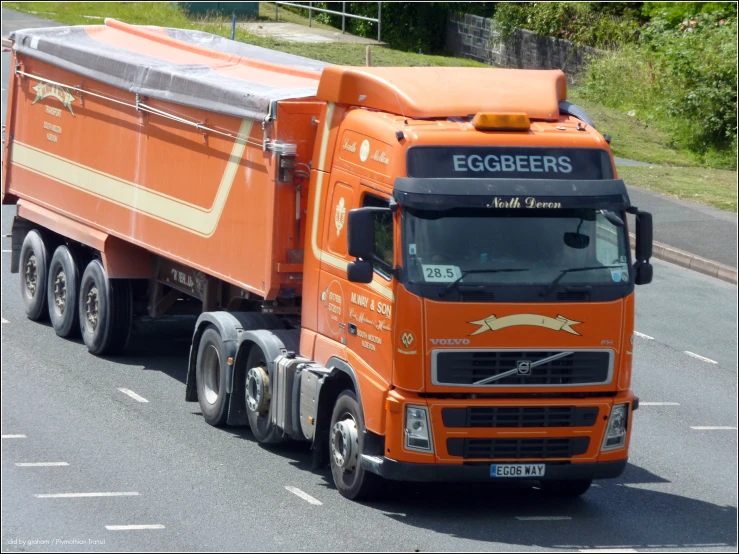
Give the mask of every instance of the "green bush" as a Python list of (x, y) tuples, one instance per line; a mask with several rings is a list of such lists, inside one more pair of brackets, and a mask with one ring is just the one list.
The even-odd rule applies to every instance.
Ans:
[(646, 25), (637, 44), (631, 45), (592, 61), (584, 79), (584, 91), (586, 96), (601, 103), (633, 113), (636, 118), (669, 129), (675, 147), (691, 150), (700, 156), (706, 164), (722, 167), (736, 167), (737, 129), (737, 15), (724, 19), (720, 10), (702, 12), (683, 20), (663, 10)]
[(636, 10), (627, 11), (624, 7), (620, 10), (613, 8), (609, 11), (600, 8), (596, 9), (591, 5), (600, 3), (556, 2), (499, 2), (494, 17), (501, 27), (504, 34), (510, 34), (516, 27), (530, 30), (539, 35), (556, 37), (599, 48), (615, 49), (621, 44), (634, 42), (638, 39), (641, 25), (639, 21), (630, 15)]

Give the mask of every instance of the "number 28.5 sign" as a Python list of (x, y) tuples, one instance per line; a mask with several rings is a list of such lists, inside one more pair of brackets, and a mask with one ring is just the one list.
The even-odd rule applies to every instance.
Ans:
[(459, 267), (452, 265), (429, 265), (423, 264), (422, 268), (425, 282), (451, 282), (461, 278), (461, 271)]

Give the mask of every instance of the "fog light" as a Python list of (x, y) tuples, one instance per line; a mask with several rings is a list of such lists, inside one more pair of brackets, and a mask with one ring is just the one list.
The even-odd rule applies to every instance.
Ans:
[(433, 447), (432, 442), (427, 408), (408, 405), (406, 407), (405, 430), (405, 447), (408, 449), (429, 452), (433, 452)]
[(628, 404), (620, 404), (613, 407), (610, 415), (605, 437), (602, 447), (602, 451), (606, 451), (624, 447), (627, 432), (628, 414)]

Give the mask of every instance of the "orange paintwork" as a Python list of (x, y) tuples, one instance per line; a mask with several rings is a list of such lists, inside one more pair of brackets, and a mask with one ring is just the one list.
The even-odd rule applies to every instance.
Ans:
[[(266, 125), (270, 138), (297, 144), (298, 168), (295, 184), (277, 184), (274, 157), (262, 148), (263, 132), (260, 121), (250, 126), (236, 118), (152, 99), (149, 105), (235, 136), (248, 127), (248, 138), (222, 212), (212, 232), (195, 232), (190, 227), (93, 194), (17, 162), (12, 150), (20, 143), (29, 152), (69, 161), (64, 170), (72, 175), (78, 167), (102, 182), (124, 181), (143, 194), (164, 198), (195, 213), (212, 209), (237, 141), (86, 95), (73, 105), (74, 115), (62, 108), (60, 117), (51, 117), (46, 109), (62, 107), (53, 96), (34, 102), (33, 79), (10, 75), (8, 126), (4, 167), (3, 202), (16, 199), (56, 215), (46, 223), (56, 230), (74, 228), (78, 236), (105, 243), (108, 237), (180, 262), (271, 300), (285, 287), (302, 297), (300, 354), (325, 365), (333, 356), (348, 362), (356, 371), (367, 429), (386, 437), (386, 456), (403, 461), (423, 463), (463, 463), (446, 452), (447, 437), (516, 437), (522, 432), (509, 429), (444, 429), (440, 410), (447, 406), (527, 406), (554, 405), (599, 406), (599, 420), (593, 428), (527, 429), (535, 437), (592, 436), (589, 450), (572, 462), (623, 459), (629, 447), (600, 455), (605, 419), (614, 403), (630, 401), (631, 350), (634, 298), (605, 303), (510, 304), (437, 302), (416, 297), (395, 281), (376, 274), (369, 285), (348, 282), (347, 212), (361, 205), (368, 194), (388, 199), (395, 179), (406, 175), (406, 149), (419, 145), (549, 146), (611, 150), (598, 131), (559, 114), (558, 102), (566, 98), (566, 80), (561, 72), (458, 68), (369, 68), (327, 67), (322, 74), (233, 57), (177, 41), (156, 30), (107, 21), (107, 27), (90, 26), (87, 33), (100, 42), (161, 57), (177, 63), (202, 63), (215, 71), (276, 85), (320, 80), (316, 99), (278, 101), (275, 120)], [(460, 388), (433, 386), (430, 373), (431, 339), (468, 339), (460, 348), (613, 348), (615, 380), (608, 386), (567, 388), (568, 392), (608, 392), (618, 396), (557, 399), (457, 399), (429, 397), (428, 393), (460, 393)], [(552, 319), (560, 315), (577, 322), (578, 335), (535, 327), (519, 326), (473, 335), (473, 320), (532, 312)], [(432, 455), (404, 449), (405, 404), (429, 406), (435, 451)], [(480, 132), (468, 121), (447, 119), (481, 112), (526, 113), (532, 122), (528, 132)], [(17, 60), (26, 72), (69, 85), (81, 85), (81, 77), (31, 58)], [(133, 104), (134, 94), (86, 79), (84, 89)], [(401, 265), (399, 213), (395, 214), (395, 265)], [(48, 123), (61, 127), (54, 140), (49, 139)], [(528, 387), (525, 393), (553, 391)], [(298, 269), (303, 251), (302, 276)]]

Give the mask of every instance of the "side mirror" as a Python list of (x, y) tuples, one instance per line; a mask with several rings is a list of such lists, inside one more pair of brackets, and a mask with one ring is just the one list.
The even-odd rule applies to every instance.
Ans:
[(636, 271), (635, 280), (635, 285), (645, 285), (651, 283), (653, 275), (653, 266), (647, 262), (642, 262), (641, 265), (638, 261), (634, 266)]
[(564, 235), (564, 241), (567, 246), (574, 249), (584, 249), (588, 247), (590, 241), (590, 237), (584, 234), (572, 232), (566, 232)]
[(364, 207), (350, 210), (348, 216), (347, 240), (348, 252), (350, 256), (367, 260), (371, 260), (374, 252), (374, 213), (379, 209)]
[(373, 267), (371, 262), (359, 260), (348, 264), (347, 271), (347, 277), (350, 282), (361, 283), (370, 283), (373, 279)]
[(635, 215), (636, 221), (636, 228), (635, 253), (637, 261), (648, 261), (652, 255), (653, 231), (653, 225), (652, 214), (644, 211), (637, 211)]
[(652, 281), (653, 273), (653, 268), (649, 262), (652, 255), (653, 239), (653, 225), (652, 214), (644, 211), (636, 210), (635, 214), (636, 222), (635, 256), (636, 260), (634, 267), (636, 271), (635, 284), (640, 285), (648, 284)]

